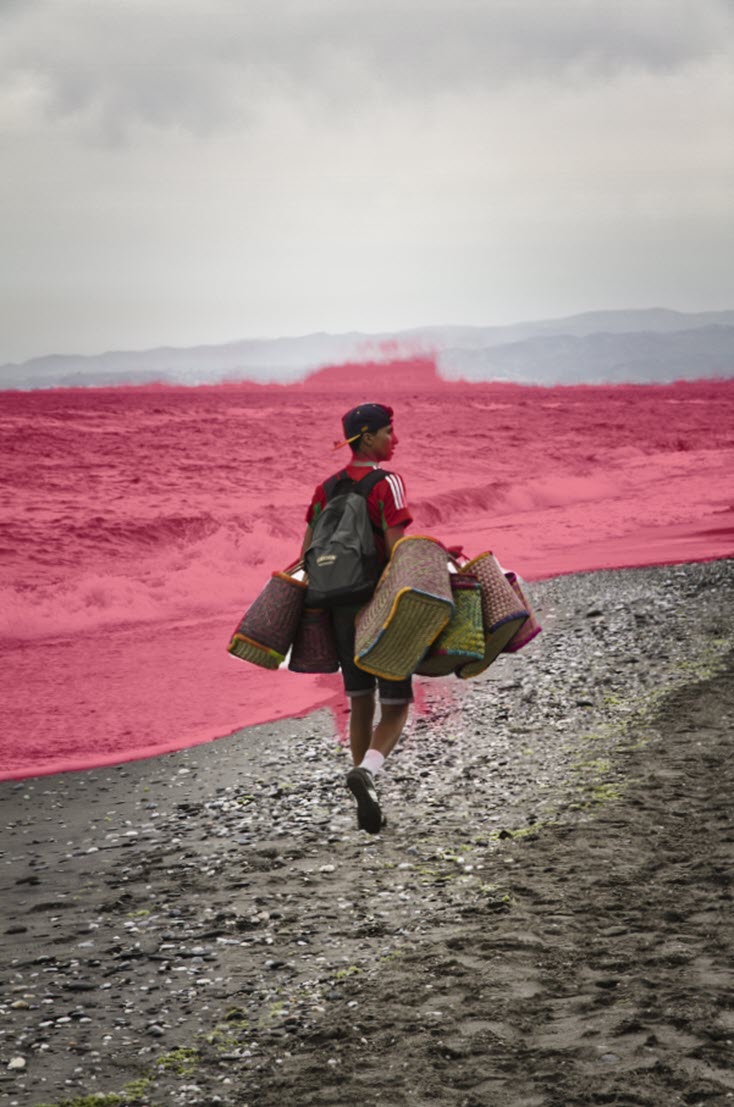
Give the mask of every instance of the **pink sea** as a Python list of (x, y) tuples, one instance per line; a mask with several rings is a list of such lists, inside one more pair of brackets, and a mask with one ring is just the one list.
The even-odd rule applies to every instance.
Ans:
[(226, 653), (230, 634), (271, 573), (296, 559), (303, 534), (305, 509), (315, 484), (345, 460), (332, 450), (343, 411), (362, 399), (392, 404), (399, 444), (390, 467), (403, 474), (415, 520), (412, 533), (430, 534), (473, 555), (488, 548), (529, 582), (565, 572), (734, 557), (734, 381), (690, 382), (671, 385), (545, 388), (441, 381), (430, 358), (381, 365), (352, 365), (323, 370), (301, 384), (83, 389), (0, 393), (0, 780), (121, 762), (216, 739), (247, 725), (301, 715), (323, 706), (343, 713), (339, 676), (316, 677), (260, 670)]

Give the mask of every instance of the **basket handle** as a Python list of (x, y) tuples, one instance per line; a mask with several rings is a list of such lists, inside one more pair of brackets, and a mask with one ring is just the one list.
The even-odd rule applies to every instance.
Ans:
[(453, 566), (454, 572), (461, 572), (464, 566), (468, 564), (470, 559), (463, 553), (463, 547), (455, 545), (448, 547), (443, 542), (439, 542), (446, 554), (449, 567)]
[(282, 570), (282, 574), (293, 577), (298, 573), (303, 573), (302, 583), (307, 583), (308, 579), (307, 575), (305, 572), (305, 562), (302, 557), (290, 565), (286, 568)]

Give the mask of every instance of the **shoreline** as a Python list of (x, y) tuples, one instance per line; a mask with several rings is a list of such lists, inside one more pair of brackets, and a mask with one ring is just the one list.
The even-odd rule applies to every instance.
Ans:
[[(504, 979), (507, 1002), (527, 1003), (534, 996), (549, 1019), (539, 966), (552, 975), (554, 942), (579, 920), (574, 909), (546, 908), (557, 931), (539, 933), (533, 905), (553, 873), (563, 875), (568, 834), (580, 845), (607, 819), (620, 835), (638, 808), (625, 806), (641, 773), (667, 779), (667, 757), (710, 727), (695, 716), (699, 696), (723, 697), (732, 679), (721, 675), (734, 646), (734, 560), (569, 575), (531, 585), (531, 598), (545, 632), (521, 654), (501, 658), (478, 682), (453, 682), (455, 695), (427, 687), (428, 712), (414, 718), (380, 782), (389, 824), (375, 840), (357, 831), (343, 778), (347, 760), (326, 712), (257, 727), (177, 752), (117, 766), (0, 783), (4, 813), (2, 962), (0, 1086), (12, 1107), (58, 1104), (102, 1091), (110, 1104), (276, 1104), (287, 1094), (295, 1104), (409, 1103), (411, 1086), (438, 1104), (501, 1102), (551, 1102), (526, 1085), (546, 1068), (550, 1039), (523, 1056), (512, 1015), (500, 1018), (487, 996)], [(618, 1080), (620, 1068), (580, 1051), (565, 1078), (595, 1065)], [(586, 866), (602, 887), (613, 856), (590, 852)], [(683, 1080), (672, 1036), (655, 1054)], [(497, 928), (515, 932), (515, 943), (480, 952)], [(687, 730), (670, 703), (694, 704)], [(407, 1048), (391, 1050), (381, 1031), (390, 1026)], [(498, 1054), (518, 1068), (513, 1082), (494, 1062)], [(662, 742), (664, 717), (684, 738)], [(614, 999), (614, 989), (594, 985), (595, 995)], [(547, 853), (543, 868), (530, 863), (535, 851)], [(465, 1003), (469, 973), (479, 990)], [(703, 774), (709, 757), (704, 747), (696, 763)], [(726, 733), (731, 733), (732, 716), (720, 709)], [(708, 853), (718, 847), (712, 830), (705, 841)], [(569, 894), (580, 877), (568, 868)], [(676, 802), (685, 813), (685, 788)]]
[[(97, 768), (106, 768), (142, 760), (148, 760), (230, 738), (243, 731), (256, 727), (280, 724), (287, 725), (288, 720), (305, 718), (315, 711), (330, 710), (335, 714), (340, 713), (341, 685), (337, 673), (331, 688), (324, 687), (316, 702), (309, 703), (290, 714), (263, 719), (261, 706), (256, 709), (254, 721), (241, 723), (230, 730), (210, 735), (188, 738), (184, 746), (177, 740), (170, 740), (159, 745), (149, 744), (126, 750), (111, 751), (90, 761), (87, 754), (80, 754), (78, 758), (69, 755), (16, 768), (0, 769), (0, 783), (35, 779), (70, 772), (84, 772)], [(648, 564), (638, 562), (595, 568), (571, 568), (548, 575), (522, 578), (529, 586), (531, 593), (537, 588), (563, 578), (610, 572), (622, 572), (730, 561), (733, 555), (719, 552), (684, 561), (679, 559), (661, 560)], [(290, 696), (303, 701), (309, 699), (305, 681), (319, 679), (298, 674), (286, 674), (281, 669), (281, 676), (297, 682), (288, 689)], [(272, 679), (273, 674), (258, 670), (244, 662), (238, 662), (245, 674), (254, 678), (265, 676)], [(201, 622), (209, 626), (220, 621), (218, 616), (202, 616)], [(663, 543), (671, 539), (666, 529), (660, 535), (655, 529), (654, 533)], [(126, 625), (120, 629), (125, 635), (141, 628)], [(448, 694), (460, 682), (444, 680), (450, 687)], [(19, 640), (19, 646), (32, 648), (34, 644)], [(156, 624), (149, 631), (160, 634), (162, 628)], [(99, 635), (100, 639), (107, 639), (108, 631)], [(728, 530), (721, 531), (728, 542)], [(171, 629), (167, 625), (163, 629), (167, 635)], [(273, 687), (270, 694), (277, 694), (277, 688)], [(227, 627), (233, 621), (227, 616)], [(228, 659), (234, 667), (234, 659)]]

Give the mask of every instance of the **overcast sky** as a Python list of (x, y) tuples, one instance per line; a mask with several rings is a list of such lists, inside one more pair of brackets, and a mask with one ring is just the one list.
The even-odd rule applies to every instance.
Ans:
[(377, 331), (440, 323), (503, 324), (603, 308), (664, 306), (686, 310), (734, 308), (734, 4), (729, 0), (73, 0), (0, 0), (0, 363), (39, 355), (191, 344), (316, 331)]

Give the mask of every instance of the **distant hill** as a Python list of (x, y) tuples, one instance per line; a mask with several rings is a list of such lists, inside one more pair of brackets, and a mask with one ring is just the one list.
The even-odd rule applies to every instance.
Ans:
[(165, 347), (142, 351), (120, 351), (88, 356), (54, 355), (0, 367), (0, 389), (22, 389), (150, 383), (155, 381), (191, 385), (231, 380), (286, 382), (303, 379), (318, 370), (351, 362), (390, 362), (416, 356), (435, 356), (440, 375), (448, 379), (499, 380), (544, 384), (622, 382), (660, 382), (682, 379), (734, 376), (734, 311), (686, 313), (657, 309), (591, 312), (566, 318), (522, 323), (497, 327), (434, 326), (389, 333), (311, 334), (307, 336), (249, 340), (188, 348)]
[(734, 376), (734, 326), (714, 325), (674, 332), (591, 333), (581, 336), (566, 334), (549, 335), (481, 349), (453, 348), (442, 350), (437, 357), (438, 373), (446, 379), (485, 380), (501, 380), (522, 383), (560, 384), (583, 383), (659, 383), (677, 380)]

